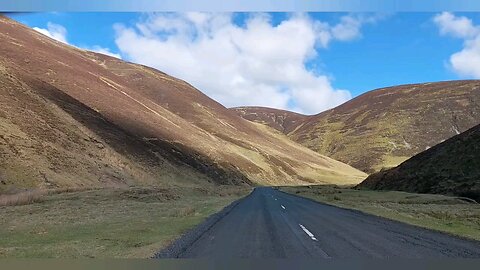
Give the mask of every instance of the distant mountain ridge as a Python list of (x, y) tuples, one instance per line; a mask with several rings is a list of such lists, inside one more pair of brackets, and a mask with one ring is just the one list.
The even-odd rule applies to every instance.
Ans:
[(243, 118), (251, 121), (267, 125), (285, 134), (292, 132), (295, 128), (302, 124), (302, 123), (309, 117), (298, 113), (288, 111), (269, 108), (263, 107), (236, 107), (230, 109), (234, 111)]
[(111, 57), (75, 48), (51, 39), (27, 27), (5, 17), (0, 17), (0, 80), (2, 84), (0, 91), (0, 154), (0, 177), (5, 186), (33, 187), (58, 186), (102, 186), (160, 182), (174, 185), (178, 178), (186, 184), (209, 182), (219, 184), (250, 184), (257, 185), (322, 183), (355, 184), (366, 178), (365, 174), (347, 165), (314, 152), (263, 126), (245, 120), (185, 82), (149, 67), (130, 63)]
[[(393, 167), (413, 156), (427, 149), (480, 123), (480, 80), (470, 80), (406, 85), (384, 88), (368, 92), (332, 109), (313, 116), (298, 117), (300, 120), (291, 125), (286, 133), (289, 138), (319, 153), (341, 161), (367, 173), (375, 172), (385, 168)], [(272, 123), (265, 122), (262, 117), (254, 118), (255, 114), (249, 113), (250, 108), (242, 108), (241, 116), (247, 115), (246, 119), (272, 126)], [(284, 115), (285, 111), (278, 111), (277, 115)], [(258, 109), (252, 109), (254, 113), (259, 114)], [(269, 109), (269, 114), (275, 113), (273, 109)]]
[(461, 134), (454, 137), (419, 154), (411, 158), (394, 168), (376, 173), (371, 175), (357, 187), (361, 188), (365, 188), (377, 190), (397, 190), (420, 193), (438, 193), (468, 197), (476, 200), (480, 203), (480, 124)]

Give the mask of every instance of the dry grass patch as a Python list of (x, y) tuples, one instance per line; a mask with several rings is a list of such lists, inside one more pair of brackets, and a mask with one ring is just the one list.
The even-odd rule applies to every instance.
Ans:
[(37, 190), (35, 191), (28, 191), (15, 194), (4, 195), (0, 195), (0, 206), (15, 206), (31, 204), (36, 202), (40, 202), (43, 198), (44, 195), (48, 194), (48, 192), (43, 190)]
[(51, 195), (64, 193), (75, 192), (90, 190), (90, 188), (72, 187), (68, 188), (48, 189), (41, 189), (22, 191), (11, 194), (0, 194), (0, 206), (15, 206), (26, 205), (41, 202), (46, 195)]

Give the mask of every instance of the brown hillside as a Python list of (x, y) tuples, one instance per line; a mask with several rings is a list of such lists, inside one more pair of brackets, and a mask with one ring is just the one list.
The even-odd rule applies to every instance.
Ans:
[(402, 163), (397, 167), (374, 174), (369, 177), (358, 187), (381, 190), (397, 190), (421, 193), (438, 193), (470, 197), (480, 202), (480, 125), (471, 129), (423, 152)]
[(386, 167), (393, 167), (416, 154), (429, 148), (480, 123), (480, 81), (454, 81), (447, 82), (407, 85), (381, 89), (369, 92), (333, 109), (312, 117), (300, 127), (289, 134), (292, 139), (318, 152), (347, 163), (366, 172), (374, 172)]
[[(202, 174), (211, 181), (218, 183), (232, 183), (285, 184), (314, 182), (321, 183), (358, 183), (365, 175), (349, 166), (318, 154), (239, 117), (233, 112), (212, 100), (187, 83), (153, 69), (71, 47), (48, 38), (5, 17), (0, 17), (0, 76), (6, 86), (1, 89), (1, 104), (10, 104), (10, 109), (0, 108), (0, 122), (5, 143), (0, 144), (3, 158), (0, 168), (9, 182), (22, 181), (38, 185), (48, 181), (61, 186), (64, 175), (70, 176), (72, 186), (81, 182), (104, 185), (98, 182), (99, 175), (104, 175), (102, 166), (111, 167), (115, 155), (119, 160), (131, 154), (124, 151), (136, 151), (135, 157), (147, 155), (144, 150), (149, 150), (154, 156), (140, 172), (146, 172), (151, 180), (151, 170), (155, 173), (154, 179), (168, 171), (162, 167), (155, 169), (147, 165), (154, 161), (164, 165), (176, 175)], [(129, 173), (123, 170), (124, 163), (113, 168), (111, 174), (128, 174), (115, 177), (117, 182), (136, 181), (138, 171)], [(84, 155), (89, 155), (85, 145), (92, 136), (92, 147), (96, 144), (100, 150), (93, 150), (91, 160), (86, 160)], [(85, 176), (75, 178), (78, 164), (85, 164)], [(100, 155), (104, 157), (104, 163), (97, 164), (96, 159)], [(114, 138), (103, 136), (106, 128)], [(38, 148), (34, 157), (29, 151), (33, 151), (31, 145)], [(51, 153), (46, 150), (46, 145), (54, 149)], [(17, 156), (16, 152), (24, 152), (24, 156)], [(91, 170), (91, 166), (97, 166), (100, 170)], [(133, 160), (131, 166), (137, 166), (137, 161)], [(23, 176), (24, 171), (28, 171), (28, 175)], [(44, 173), (47, 177), (39, 178)]]
[(288, 111), (270, 108), (262, 107), (237, 107), (231, 109), (244, 119), (262, 124), (264, 124), (281, 132), (287, 134), (292, 131), (306, 120), (308, 116)]
[[(447, 82), (406, 85), (375, 90), (368, 92), (333, 109), (321, 113), (317, 115), (291, 118), (296, 121), (287, 121), (288, 127), (284, 132), (293, 140), (319, 153), (351, 165), (356, 168), (369, 173), (377, 171), (383, 168), (394, 167), (409, 158), (431, 147), (480, 123), (480, 81), (454, 81)], [(242, 108), (242, 116), (249, 120), (266, 124), (279, 130), (272, 115), (278, 117), (290, 114), (277, 110), (263, 110), (260, 114), (257, 108)]]

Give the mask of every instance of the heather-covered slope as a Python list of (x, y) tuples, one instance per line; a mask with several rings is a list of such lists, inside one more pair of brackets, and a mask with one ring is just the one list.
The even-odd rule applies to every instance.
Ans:
[[(282, 131), (295, 141), (319, 153), (349, 164), (356, 168), (369, 173), (396, 166), (407, 159), (429, 148), (480, 123), (480, 81), (453, 81), (447, 82), (406, 85), (375, 90), (368, 92), (345, 103), (333, 109), (311, 116), (305, 116), (293, 114), (279, 110), (268, 109), (242, 108), (240, 115), (246, 119), (268, 125)], [(284, 130), (276, 127), (276, 119), (280, 119), (288, 124)], [(283, 118), (296, 120), (287, 121)]]
[(292, 131), (306, 120), (308, 116), (288, 111), (276, 109), (263, 107), (237, 107), (231, 109), (244, 119), (254, 122), (266, 125), (279, 131), (285, 134), (287, 134)]
[(245, 120), (203, 94), (185, 82), (153, 69), (71, 47), (48, 38), (24, 26), (4, 17), (0, 17), (0, 78), (2, 85), (0, 92), (0, 151), (1, 155), (0, 170), (5, 185), (32, 186), (66, 186), (86, 185), (99, 186), (158, 181), (181, 178), (187, 181), (206, 181), (224, 184), (255, 183), (260, 184), (343, 183), (358, 183), (365, 175), (352, 167), (323, 156)]
[(420, 193), (439, 193), (469, 197), (480, 201), (480, 125), (471, 129), (423, 152), (402, 163), (397, 167), (376, 173), (368, 177), (359, 187), (380, 190), (397, 190)]
[(318, 152), (351, 165), (365, 172), (374, 172), (386, 167), (393, 167), (416, 154), (425, 150), (480, 123), (480, 81), (453, 81), (447, 82), (407, 85), (381, 89), (369, 92), (333, 109), (309, 118), (306, 122), (289, 134), (290, 138)]

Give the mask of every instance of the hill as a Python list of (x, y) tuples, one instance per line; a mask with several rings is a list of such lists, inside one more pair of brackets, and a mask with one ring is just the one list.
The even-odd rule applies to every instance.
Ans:
[(123, 185), (142, 183), (176, 183), (178, 177), (187, 183), (210, 182), (217, 184), (291, 184), (314, 183), (357, 183), (366, 176), (354, 168), (309, 150), (268, 129), (245, 120), (185, 82), (154, 69), (72, 47), (51, 39), (6, 17), (0, 17), (0, 78), (2, 85), (0, 92), (0, 153), (2, 157), (0, 172), (5, 186), (33, 187), (42, 186), (90, 186)]
[(297, 113), (284, 110), (262, 107), (237, 107), (231, 109), (244, 119), (254, 122), (266, 125), (279, 131), (285, 134), (287, 134), (294, 130), (297, 126), (301, 124), (306, 120), (308, 116)]
[(396, 190), (420, 193), (438, 193), (468, 197), (476, 200), (480, 200), (480, 124), (471, 129), (423, 152), (413, 157), (394, 168), (376, 173), (370, 176), (357, 187), (379, 190)]
[[(353, 99), (337, 107), (313, 116), (296, 116), (298, 120), (290, 123), (285, 133), (291, 139), (317, 152), (348, 164), (360, 170), (370, 173), (395, 166), (417, 154), (480, 123), (480, 81), (453, 81), (445, 82), (405, 85), (380, 89), (368, 92)], [(273, 127), (272, 122), (264, 121), (264, 115), (255, 116), (256, 109), (242, 108), (242, 115), (248, 115), (245, 119), (266, 123)], [(285, 115), (284, 111), (277, 111), (276, 116)], [(268, 110), (270, 115), (276, 111)]]

